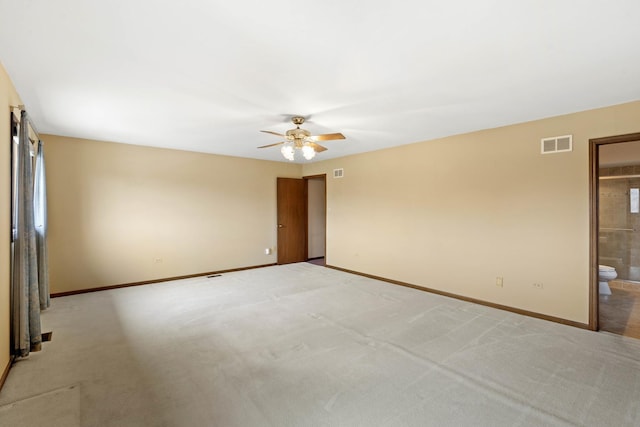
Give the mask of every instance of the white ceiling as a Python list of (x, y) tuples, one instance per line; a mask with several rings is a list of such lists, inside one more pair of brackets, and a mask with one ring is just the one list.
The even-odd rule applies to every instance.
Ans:
[(294, 113), (310, 117), (304, 127), (313, 133), (342, 132), (348, 139), (324, 143), (330, 149), (315, 158), (320, 160), (640, 99), (640, 0), (505, 0), (499, 1), (455, 0), (444, 1), (280, 0), (107, 0), (0, 0), (0, 57), (40, 132), (45, 133), (263, 159), (283, 160), (277, 148), (257, 150), (257, 146), (278, 142), (278, 137), (257, 132), (262, 129), (283, 132), (292, 127), (289, 119)]

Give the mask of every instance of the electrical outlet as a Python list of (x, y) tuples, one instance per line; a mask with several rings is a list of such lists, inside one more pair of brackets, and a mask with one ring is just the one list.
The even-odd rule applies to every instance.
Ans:
[(266, 248), (265, 251), (265, 255), (270, 255), (272, 253), (272, 249), (270, 248)]
[(154, 263), (159, 264), (163, 262), (163, 259), (161, 258), (154, 258)]
[(544, 287), (543, 283), (533, 283), (533, 285), (532, 286), (537, 289), (543, 289)]
[(503, 277), (496, 277), (496, 286), (499, 287), (503, 287)]

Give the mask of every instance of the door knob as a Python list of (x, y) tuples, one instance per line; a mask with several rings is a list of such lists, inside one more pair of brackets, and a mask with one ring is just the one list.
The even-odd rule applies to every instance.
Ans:
[(283, 224), (278, 224), (278, 228), (283, 228)]

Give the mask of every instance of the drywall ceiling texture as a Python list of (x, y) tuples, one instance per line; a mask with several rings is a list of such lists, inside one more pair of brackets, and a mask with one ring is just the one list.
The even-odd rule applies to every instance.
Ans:
[(46, 147), (49, 208), (49, 244), (51, 292), (56, 293), (222, 270), (276, 263), (276, 253), (265, 255), (265, 248), (275, 248), (277, 244), (276, 221), (276, 177), (301, 177), (300, 165), (85, 140), (43, 135)]
[[(303, 170), (304, 175), (327, 173), (327, 264), (586, 324), (588, 320), (589, 292), (589, 175), (588, 139), (640, 131), (640, 101), (622, 105), (462, 135), (306, 165)], [(541, 155), (540, 138), (573, 134), (574, 148), (572, 152)], [(344, 178), (331, 179), (333, 168), (344, 168)], [(504, 277), (503, 287), (496, 286), (496, 277)]]
[(635, 55), (640, 37), (640, 1), (617, 0), (614, 4), (597, 0), (559, 2), (554, 0), (401, 2), (343, 0), (333, 1), (238, 0), (231, 2), (192, 0), (172, 2), (114, 0), (107, 2), (68, 0), (23, 2), (0, 0), (0, 57), (42, 133), (282, 161), (278, 148), (259, 150), (255, 147), (279, 141), (275, 136), (258, 133), (262, 129), (282, 132), (292, 127), (289, 119), (294, 113), (311, 117), (307, 127), (312, 133), (343, 132), (348, 140), (326, 142), (327, 150), (316, 157), (320, 160), (627, 102), (640, 99), (640, 55)]

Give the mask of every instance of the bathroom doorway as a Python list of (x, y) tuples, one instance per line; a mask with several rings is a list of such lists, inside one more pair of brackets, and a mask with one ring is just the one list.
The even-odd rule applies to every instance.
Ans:
[(592, 224), (592, 318), (592, 325), (595, 329), (632, 337), (640, 338), (640, 133), (591, 140), (592, 168), (592, 217), (596, 217)]

